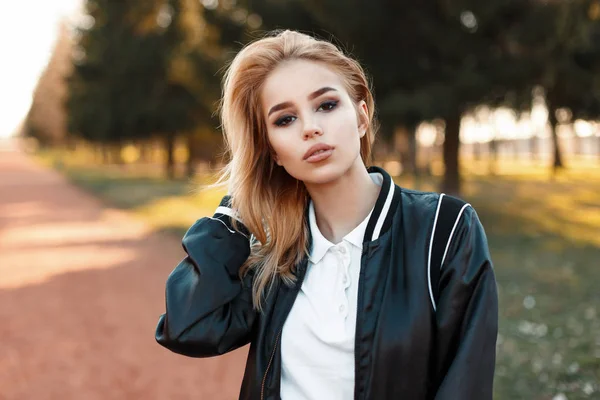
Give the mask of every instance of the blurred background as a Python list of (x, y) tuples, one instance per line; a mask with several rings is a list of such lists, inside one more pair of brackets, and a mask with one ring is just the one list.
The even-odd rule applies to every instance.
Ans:
[(4, 3), (0, 31), (0, 316), (0, 399), (229, 399), (237, 398), (246, 348), (216, 360), (193, 360), (170, 354), (153, 342), (154, 325), (164, 309), (164, 281), (183, 254), (178, 240), (195, 220), (213, 213), (224, 191), (197, 193), (198, 184), (209, 182), (225, 160), (216, 109), (225, 65), (244, 44), (273, 29), (296, 29), (332, 41), (356, 57), (372, 78), (380, 128), (375, 146), (375, 164), (385, 167), (400, 186), (422, 190), (441, 191), (464, 198), (476, 207), (487, 233), (499, 287), (500, 314), (495, 391), (496, 399), (600, 399), (600, 54), (600, 0), (430, 0), (420, 1), (346, 0), (70, 0), (26, 1)]

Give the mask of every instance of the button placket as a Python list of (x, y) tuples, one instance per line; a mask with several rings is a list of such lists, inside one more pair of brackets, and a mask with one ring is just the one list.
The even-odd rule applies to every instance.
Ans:
[(346, 250), (345, 251), (343, 257), (343, 276), (342, 281), (344, 285), (344, 289), (346, 297), (347, 299), (347, 291), (349, 288), (351, 284), (350, 268), (351, 266), (351, 257), (349, 251), (345, 247), (341, 248)]
[(340, 256), (340, 263), (338, 271), (341, 273), (341, 280), (342, 284), (340, 294), (340, 298), (342, 301), (338, 308), (340, 315), (343, 316), (344, 322), (348, 316), (348, 289), (350, 285), (349, 268), (349, 256), (348, 251), (344, 245), (340, 244), (339, 250)]

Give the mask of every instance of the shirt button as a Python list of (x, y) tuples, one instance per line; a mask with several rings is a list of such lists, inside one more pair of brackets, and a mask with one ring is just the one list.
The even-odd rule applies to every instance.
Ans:
[(346, 248), (342, 246), (341, 248), (340, 246), (340, 251), (343, 255), (344, 254), (346, 253)]
[(340, 305), (339, 308), (340, 313), (343, 313), (345, 309), (345, 306), (344, 305)]
[(346, 276), (344, 276), (342, 281), (345, 285), (347, 283), (348, 279)]

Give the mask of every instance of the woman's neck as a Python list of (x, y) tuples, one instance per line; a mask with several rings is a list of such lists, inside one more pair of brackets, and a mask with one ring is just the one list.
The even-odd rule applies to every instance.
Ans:
[(372, 180), (360, 157), (355, 164), (345, 174), (336, 181), (325, 185), (307, 185), (307, 189), (313, 202), (317, 224), (321, 233), (326, 239), (335, 244), (339, 243), (342, 239), (365, 219), (373, 207), (378, 197), (381, 187)]

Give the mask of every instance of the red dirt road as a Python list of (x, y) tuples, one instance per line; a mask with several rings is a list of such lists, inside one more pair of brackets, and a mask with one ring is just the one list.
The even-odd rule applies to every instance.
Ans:
[(56, 173), (41, 167), (6, 142), (0, 142), (0, 400), (10, 400), (183, 399), (237, 399), (247, 349), (242, 349), (222, 357), (210, 359), (193, 359), (174, 354), (156, 344), (153, 333), (159, 316), (164, 310), (164, 285), (168, 275), (184, 254), (178, 238), (150, 232), (145, 224), (119, 211), (106, 209), (97, 199), (72, 186)]

